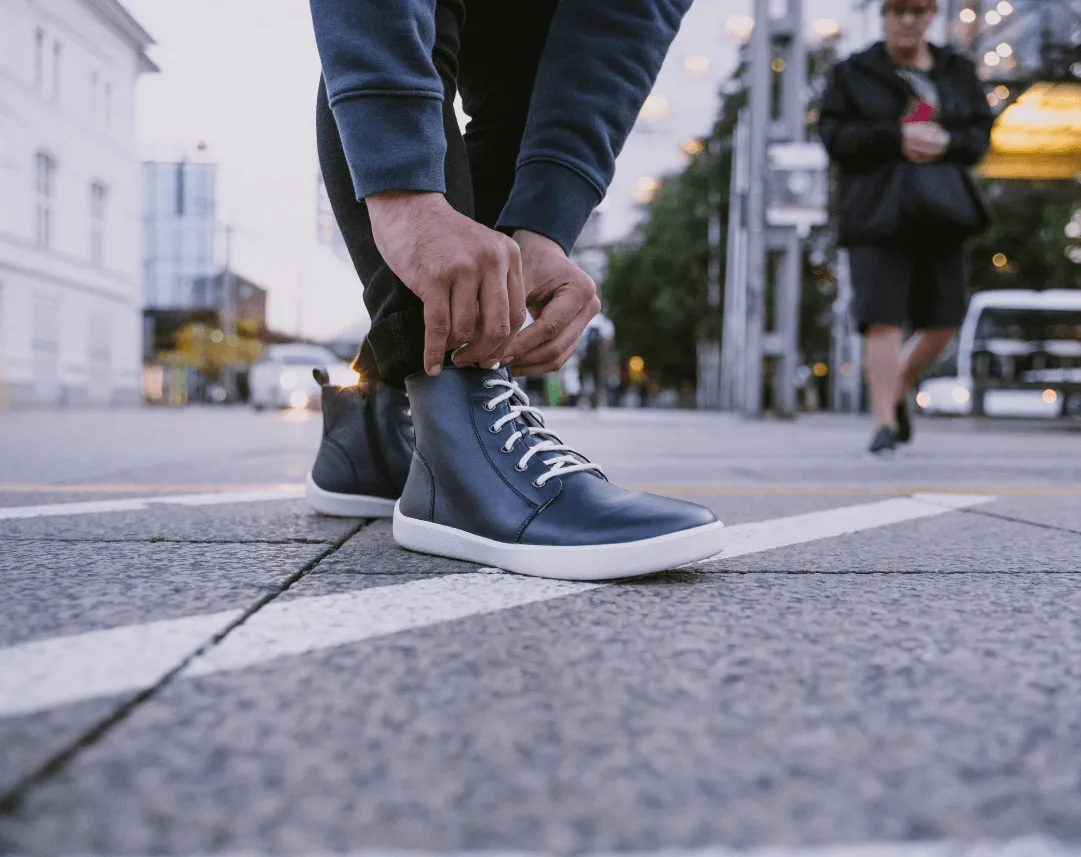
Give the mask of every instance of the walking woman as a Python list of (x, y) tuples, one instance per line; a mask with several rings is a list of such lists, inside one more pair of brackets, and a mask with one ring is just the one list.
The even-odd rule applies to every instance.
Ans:
[[(838, 171), (840, 243), (848, 248), (857, 322), (865, 342), (865, 364), (876, 426), (869, 451), (887, 455), (911, 439), (912, 429), (906, 404), (908, 392), (954, 337), (966, 310), (966, 276), (963, 241), (986, 227), (988, 215), (967, 169), (981, 160), (989, 145), (993, 118), (973, 63), (953, 50), (928, 43), (926, 33), (938, 9), (936, 0), (884, 0), (882, 7), (885, 40), (837, 64), (825, 96), (820, 119), (820, 134)], [(901, 342), (905, 326), (914, 331), (906, 343)]]

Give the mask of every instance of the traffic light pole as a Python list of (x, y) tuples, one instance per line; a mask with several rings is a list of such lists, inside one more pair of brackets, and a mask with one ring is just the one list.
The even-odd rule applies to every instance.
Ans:
[(742, 410), (746, 416), (760, 417), (763, 407), (763, 340), (767, 283), (766, 188), (767, 153), (772, 115), (772, 63), (773, 55), (772, 22), (769, 0), (755, 0), (755, 24), (750, 43), (750, 75), (748, 143), (749, 184), (747, 198), (747, 263), (744, 346), (741, 356), (743, 385)]
[[(795, 377), (798, 360), (798, 334), (801, 293), (804, 230), (794, 225), (768, 225), (771, 183), (771, 143), (802, 143), (805, 139), (807, 80), (807, 50), (802, 31), (804, 0), (789, 0), (786, 18), (774, 22), (769, 15), (770, 0), (755, 0), (755, 25), (747, 52), (748, 106), (736, 133), (730, 209), (720, 404), (751, 418), (760, 418), (765, 408), (764, 361), (771, 359), (771, 409), (780, 416), (793, 416), (797, 409)], [(780, 101), (775, 102), (775, 75), (780, 77)]]

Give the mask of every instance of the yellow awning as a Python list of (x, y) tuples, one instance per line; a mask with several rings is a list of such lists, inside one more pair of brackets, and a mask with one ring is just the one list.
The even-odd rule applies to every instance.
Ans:
[(992, 132), (991, 150), (978, 171), (983, 177), (1004, 179), (1069, 180), (1081, 175), (1081, 83), (1038, 83), (1028, 89), (998, 117)]

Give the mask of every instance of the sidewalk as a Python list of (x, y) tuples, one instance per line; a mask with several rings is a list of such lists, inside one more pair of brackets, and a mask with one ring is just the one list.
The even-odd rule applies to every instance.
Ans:
[[(320, 436), (318, 416), (191, 408), (187, 411), (12, 413), (0, 415), (0, 794), (0, 854), (348, 853), (365, 849), (566, 853), (781, 846), (775, 855), (1066, 854), (1081, 837), (1081, 676), (1071, 665), (1081, 660), (1081, 429), (1077, 425), (919, 421), (916, 448), (892, 463), (864, 460), (865, 421), (826, 416), (752, 424), (727, 416), (648, 411), (556, 412), (550, 422), (623, 483), (709, 504), (729, 526), (729, 547), (718, 559), (649, 579), (599, 586), (542, 581), (400, 551), (387, 523), (313, 518), (295, 494)], [(873, 849), (912, 838), (926, 841), (897, 852)], [(970, 850), (933, 850), (974, 839), (990, 843)]]

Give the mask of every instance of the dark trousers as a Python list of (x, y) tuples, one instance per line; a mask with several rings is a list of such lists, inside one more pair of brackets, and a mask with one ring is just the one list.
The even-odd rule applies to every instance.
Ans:
[[(492, 228), (510, 194), (536, 72), (557, 0), (532, 0), (524, 4), (493, 0), (439, 0), (436, 12), (436, 39), (432, 58), (444, 85), (444, 128), (448, 147), (445, 160), (446, 198), (456, 210)], [(373, 323), (357, 367), (375, 371), (383, 381), (401, 387), (406, 376), (423, 370), (423, 305), (386, 265), (375, 246), (366, 204), (357, 200), (324, 83), (320, 81), (317, 103), (317, 139), (320, 164), (331, 205), (364, 290), (364, 299)], [(459, 90), (470, 122), (463, 138), (452, 104)]]

